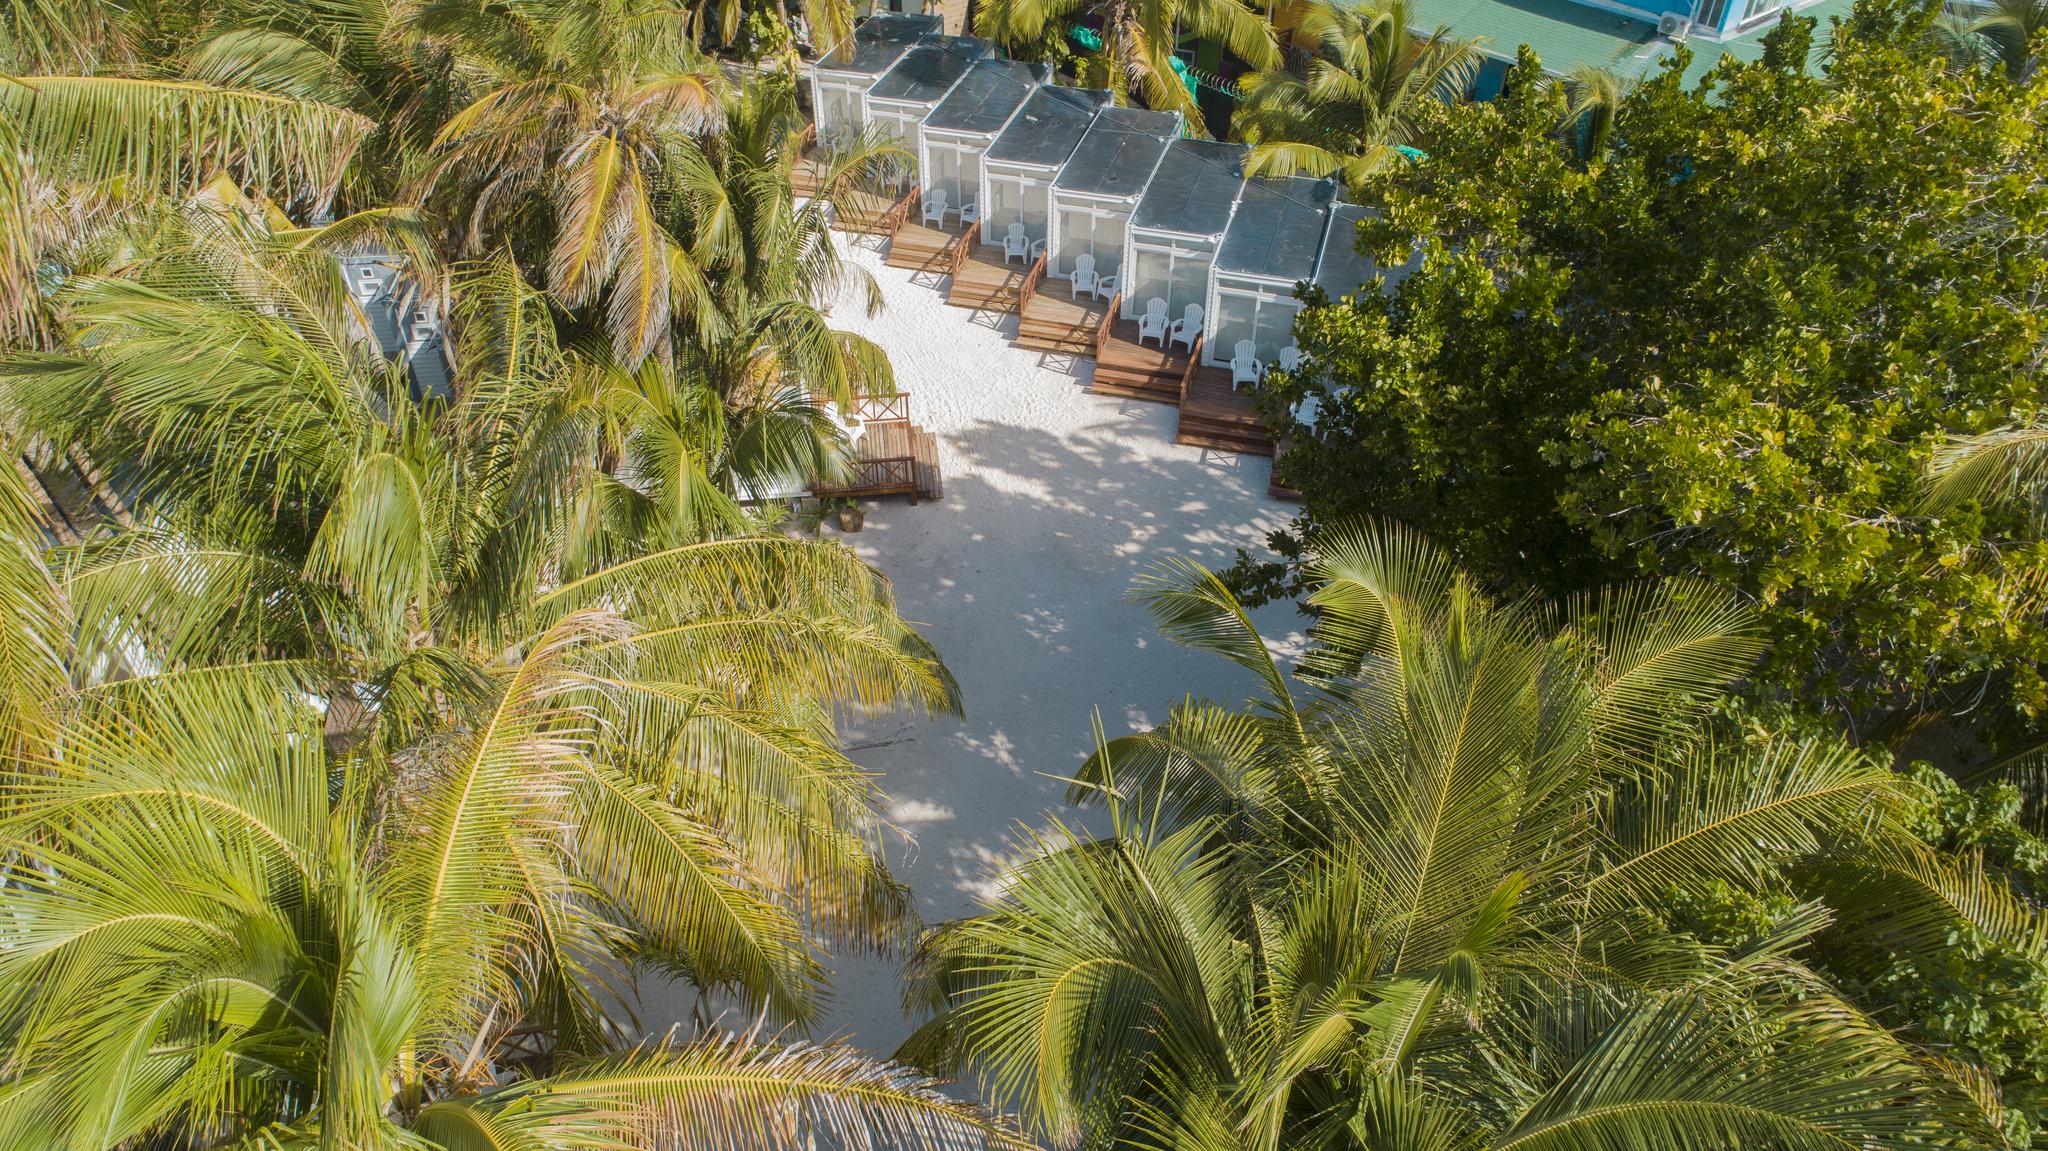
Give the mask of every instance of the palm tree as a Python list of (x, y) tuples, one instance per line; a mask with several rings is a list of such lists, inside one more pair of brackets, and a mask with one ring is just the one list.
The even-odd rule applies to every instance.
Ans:
[(657, 196), (663, 156), (717, 121), (723, 80), (691, 47), (688, 11), (661, 0), (545, 0), (538, 3), (471, 11), (459, 32), (477, 66), (491, 73), (484, 94), (449, 118), (436, 135), (421, 195), (461, 223), (467, 249), (476, 252), (502, 244), (544, 246), (547, 288), (564, 307), (579, 309), (603, 304), (615, 357), (630, 370), (666, 344), (671, 314), (702, 293), (701, 274), (662, 224)]
[(1277, 68), (1260, 72), (1243, 80), (1244, 102), (1233, 124), (1244, 141), (1253, 145), (1247, 170), (1262, 174), (1336, 175), (1354, 189), (1400, 154), (1398, 149), (1419, 144), (1419, 117), (1427, 102), (1463, 99), (1476, 76), (1481, 59), (1477, 41), (1457, 39), (1446, 26), (1421, 36), (1412, 0), (1387, 0), (1358, 6), (1317, 1), (1305, 4), (1299, 28), (1319, 43), (1305, 78)]
[(118, 189), (128, 203), (156, 194), (184, 198), (225, 176), (239, 186), (268, 193), (279, 202), (320, 210), (332, 199), (350, 160), (374, 124), (351, 110), (312, 99), (194, 81), (103, 75), (22, 75), (0, 82), (0, 257), (0, 340), (28, 338), (44, 327), (37, 272), (63, 226), (58, 220), (68, 205)]
[[(577, 937), (619, 946), (618, 961), (655, 965), (798, 1022), (814, 1011), (819, 973), (808, 935), (876, 947), (904, 938), (909, 908), (880, 858), (873, 786), (835, 747), (831, 714), (838, 705), (954, 708), (956, 689), (930, 649), (896, 614), (887, 583), (843, 548), (781, 538), (705, 538), (652, 487), (632, 524), (590, 515), (640, 462), (552, 452), (526, 434), (536, 410), (585, 384), (564, 366), (543, 304), (514, 291), (477, 300), (505, 305), (487, 327), (499, 355), (474, 357), (456, 403), (415, 397), (402, 371), (351, 334), (353, 304), (331, 259), (300, 241), (239, 234), (237, 219), (197, 217), (189, 241), (112, 276), (83, 277), (63, 294), (60, 314), (79, 354), (19, 358), (6, 377), (17, 423), (54, 443), (83, 443), (137, 505), (141, 525), (61, 556), (73, 680), (110, 665), (158, 675), (255, 666), (277, 687), (325, 700), (331, 735), (361, 745), (389, 802), (410, 810), (417, 763), (500, 722), (510, 674), (570, 621), (606, 615), (608, 635), (579, 644), (580, 716), (601, 721), (603, 738), (563, 737), (613, 777), (575, 801), (581, 833), (554, 849), (548, 864), (590, 895)], [(558, 786), (559, 764), (514, 756), (474, 795), (473, 816)], [(560, 996), (589, 1021), (599, 1014), (583, 982), (562, 978)]]
[(2043, 30), (2048, 28), (2048, 4), (2038, 0), (1992, 0), (1989, 4), (1971, 9), (1963, 26), (1964, 33), (1979, 39), (1990, 48), (1990, 61), (2002, 65), (2007, 76), (2015, 82), (2024, 82), (2031, 77), (2038, 62), (2034, 54), (2034, 46)]
[(1273, 67), (1280, 60), (1270, 27), (1259, 14), (1238, 0), (989, 0), (976, 10), (975, 32), (1011, 46), (1033, 46), (1081, 21), (1100, 26), (1102, 46), (1084, 61), (1080, 78), (1085, 85), (1111, 89), (1122, 103), (1135, 96), (1154, 109), (1181, 111), (1194, 126), (1205, 122), (1195, 99), (1169, 63), (1182, 35), (1215, 40), (1253, 67)]
[(1581, 63), (1562, 81), (1567, 104), (1559, 128), (1584, 163), (1605, 157), (1612, 144), (1621, 107), (1633, 85), (1633, 81), (1605, 68)]
[(919, 988), (939, 1013), (900, 1053), (927, 1066), (975, 1068), (987, 1092), (1062, 1144), (1238, 1148), (1910, 1146), (1947, 1123), (1982, 1122), (1960, 1092), (1799, 960), (1829, 915), (1813, 907), (1739, 947), (1709, 946), (1666, 927), (1659, 909), (1688, 893), (1758, 884), (1792, 861), (1826, 868), (1845, 908), (1893, 910), (1856, 918), (1863, 945), (1937, 930), (1952, 880), (1980, 895), (1996, 931), (2030, 930), (2004, 900), (1896, 842), (1870, 846), (1906, 794), (1888, 768), (1839, 747), (1779, 741), (1737, 755), (1699, 737), (1700, 707), (1758, 651), (1747, 613), (1697, 585), (1617, 591), (1560, 609), (1494, 605), (1440, 553), (1400, 531), (1328, 532), (1313, 563), (1316, 641), (1297, 676), (1312, 694), (1301, 701), (1226, 588), (1193, 564), (1167, 570), (1138, 592), (1170, 638), (1221, 654), (1252, 671), (1264, 689), (1248, 711), (1188, 701), (1158, 730), (1107, 742), (1077, 776), (1069, 798), (1108, 806), (1113, 834), (1093, 840), (1060, 826), (1039, 837), (980, 915), (938, 928), (920, 949)]
[[(803, 1147), (820, 1138), (836, 1145), (1022, 1147), (1003, 1127), (914, 1072), (834, 1047), (770, 1044), (727, 1034), (636, 1041), (578, 1028), (570, 1002), (607, 987), (609, 953), (670, 949), (658, 922), (626, 935), (604, 925), (605, 878), (660, 859), (668, 840), (704, 835), (676, 817), (642, 823), (648, 788), (609, 764), (608, 706), (602, 652), (623, 634), (616, 616), (571, 613), (486, 677), (487, 721), (421, 745), (400, 765), (337, 749), (319, 711), (261, 681), (234, 674), (125, 681), (80, 697), (47, 754), (9, 761), (10, 806), (0, 830), (10, 869), (0, 900), (11, 936), (0, 966), (0, 1029), (9, 1045), (0, 1145), (90, 1151), (135, 1147), (517, 1147), (543, 1151), (654, 1145)], [(666, 871), (658, 900), (679, 916), (719, 878)], [(407, 778), (399, 801), (377, 781), (395, 767)]]

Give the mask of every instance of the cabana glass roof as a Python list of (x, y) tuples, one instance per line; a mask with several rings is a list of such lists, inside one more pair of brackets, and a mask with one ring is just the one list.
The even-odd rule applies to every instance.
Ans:
[(1174, 140), (1157, 167), (1131, 220), (1134, 228), (1196, 236), (1221, 234), (1227, 226), (1243, 180), (1241, 163), (1248, 149), (1241, 145), (1194, 139)]
[(815, 67), (821, 71), (879, 75), (889, 70), (921, 39), (941, 33), (943, 26), (942, 18), (936, 16), (890, 13), (875, 16), (862, 23), (848, 39), (843, 41), (818, 61)]
[(985, 155), (987, 161), (1021, 166), (1055, 168), (1065, 163), (1098, 111), (1113, 101), (1110, 92), (1060, 87), (1041, 87), (1031, 97)]
[(1105, 107), (1096, 117), (1054, 182), (1056, 190), (1103, 197), (1132, 198), (1142, 194), (1168, 144), (1180, 133), (1180, 118), (1172, 113), (1129, 108)]
[(1043, 65), (1003, 59), (982, 59), (973, 63), (950, 93), (923, 122), (928, 129), (983, 136), (1001, 130), (1038, 85), (1050, 77), (1050, 69)]
[(1397, 267), (1383, 267), (1357, 251), (1356, 234), (1359, 221), (1377, 214), (1373, 209), (1340, 202), (1332, 207), (1329, 225), (1314, 282), (1333, 299), (1354, 293), (1376, 275), (1383, 276), (1389, 291), (1419, 265), (1419, 253)]
[(970, 37), (944, 37), (920, 44), (913, 48), (868, 91), (868, 99), (928, 104), (940, 102), (977, 59), (990, 51), (990, 42)]
[(1303, 280), (1313, 276), (1325, 228), (1327, 212), (1335, 196), (1335, 181), (1293, 177), (1273, 179), (1260, 178), (1246, 181), (1216, 260), (1216, 271), (1286, 282)]

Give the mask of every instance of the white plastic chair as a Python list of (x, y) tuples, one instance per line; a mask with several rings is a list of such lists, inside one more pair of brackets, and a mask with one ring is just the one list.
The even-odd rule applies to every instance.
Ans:
[(1031, 245), (1027, 237), (1024, 225), (1020, 222), (1013, 222), (1008, 227), (1003, 241), (1005, 264), (1014, 258), (1029, 263), (1032, 257)]
[(1298, 346), (1291, 344), (1280, 349), (1276, 356), (1276, 364), (1280, 369), (1291, 373), (1297, 370), (1302, 362), (1303, 356)]
[(1312, 430), (1316, 430), (1320, 412), (1320, 405), (1318, 396), (1312, 393), (1305, 396), (1298, 405), (1295, 414), (1295, 419)]
[(1247, 339), (1238, 341), (1234, 346), (1234, 354), (1230, 362), (1233, 392), (1244, 384), (1258, 382), (1263, 375), (1264, 364), (1256, 358), (1254, 341)]
[(943, 227), (947, 209), (947, 194), (941, 189), (932, 192), (925, 197), (922, 205), (921, 224)]
[(1144, 313), (1137, 318), (1138, 334), (1138, 342), (1140, 347), (1148, 337), (1154, 339), (1163, 350), (1166, 346), (1168, 325), (1167, 310), (1167, 302), (1164, 298), (1154, 297), (1147, 300)]
[(1076, 298), (1084, 293), (1094, 295), (1100, 278), (1095, 271), (1095, 261), (1091, 254), (1083, 254), (1075, 258), (1075, 264), (1070, 283), (1070, 298)]
[(968, 200), (959, 207), (958, 214), (959, 221), (963, 228), (979, 221), (981, 217), (977, 200)]
[(1167, 344), (1184, 343), (1192, 353), (1194, 341), (1203, 333), (1204, 312), (1200, 305), (1191, 304), (1186, 307), (1182, 318), (1172, 324), (1169, 330)]
[(1094, 294), (1099, 301), (1107, 301), (1112, 300), (1120, 289), (1120, 276), (1115, 274), (1098, 278)]

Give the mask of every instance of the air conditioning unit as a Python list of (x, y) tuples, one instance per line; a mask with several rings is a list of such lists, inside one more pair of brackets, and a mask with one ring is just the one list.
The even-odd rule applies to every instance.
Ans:
[(1693, 19), (1680, 13), (1668, 12), (1659, 17), (1658, 34), (1663, 37), (1675, 41), (1681, 41), (1690, 33), (1694, 24)]

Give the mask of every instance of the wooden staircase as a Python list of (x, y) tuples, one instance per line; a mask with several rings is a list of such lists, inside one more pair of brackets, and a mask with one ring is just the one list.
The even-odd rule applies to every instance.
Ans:
[(1017, 264), (1005, 264), (1000, 250), (978, 243), (978, 223), (955, 249), (951, 283), (946, 302), (951, 305), (979, 310), (1017, 311), (1020, 294), (1031, 269)]
[(1218, 450), (1272, 456), (1275, 445), (1262, 420), (1255, 412), (1248, 392), (1232, 390), (1230, 369), (1202, 366), (1199, 361), (1202, 342), (1198, 337), (1181, 390), (1177, 442)]
[(1096, 353), (1096, 369), (1092, 388), (1094, 392), (1147, 401), (1177, 404), (1191, 358), (1186, 348), (1177, 345), (1161, 348), (1151, 343), (1138, 344), (1136, 322), (1115, 317), (1104, 329)]
[(959, 228), (941, 229), (906, 220), (893, 235), (884, 262), (889, 266), (938, 275), (947, 275), (951, 273), (956, 245), (962, 240), (965, 230)]
[[(1091, 296), (1069, 298), (1067, 285), (1055, 281), (1048, 286), (1042, 280), (1031, 285), (1021, 304), (1017, 342), (1020, 346), (1041, 351), (1092, 356), (1096, 354), (1098, 337), (1105, 320), (1113, 313), (1114, 301), (1109, 306)], [(1033, 270), (1043, 269), (1042, 256)]]

